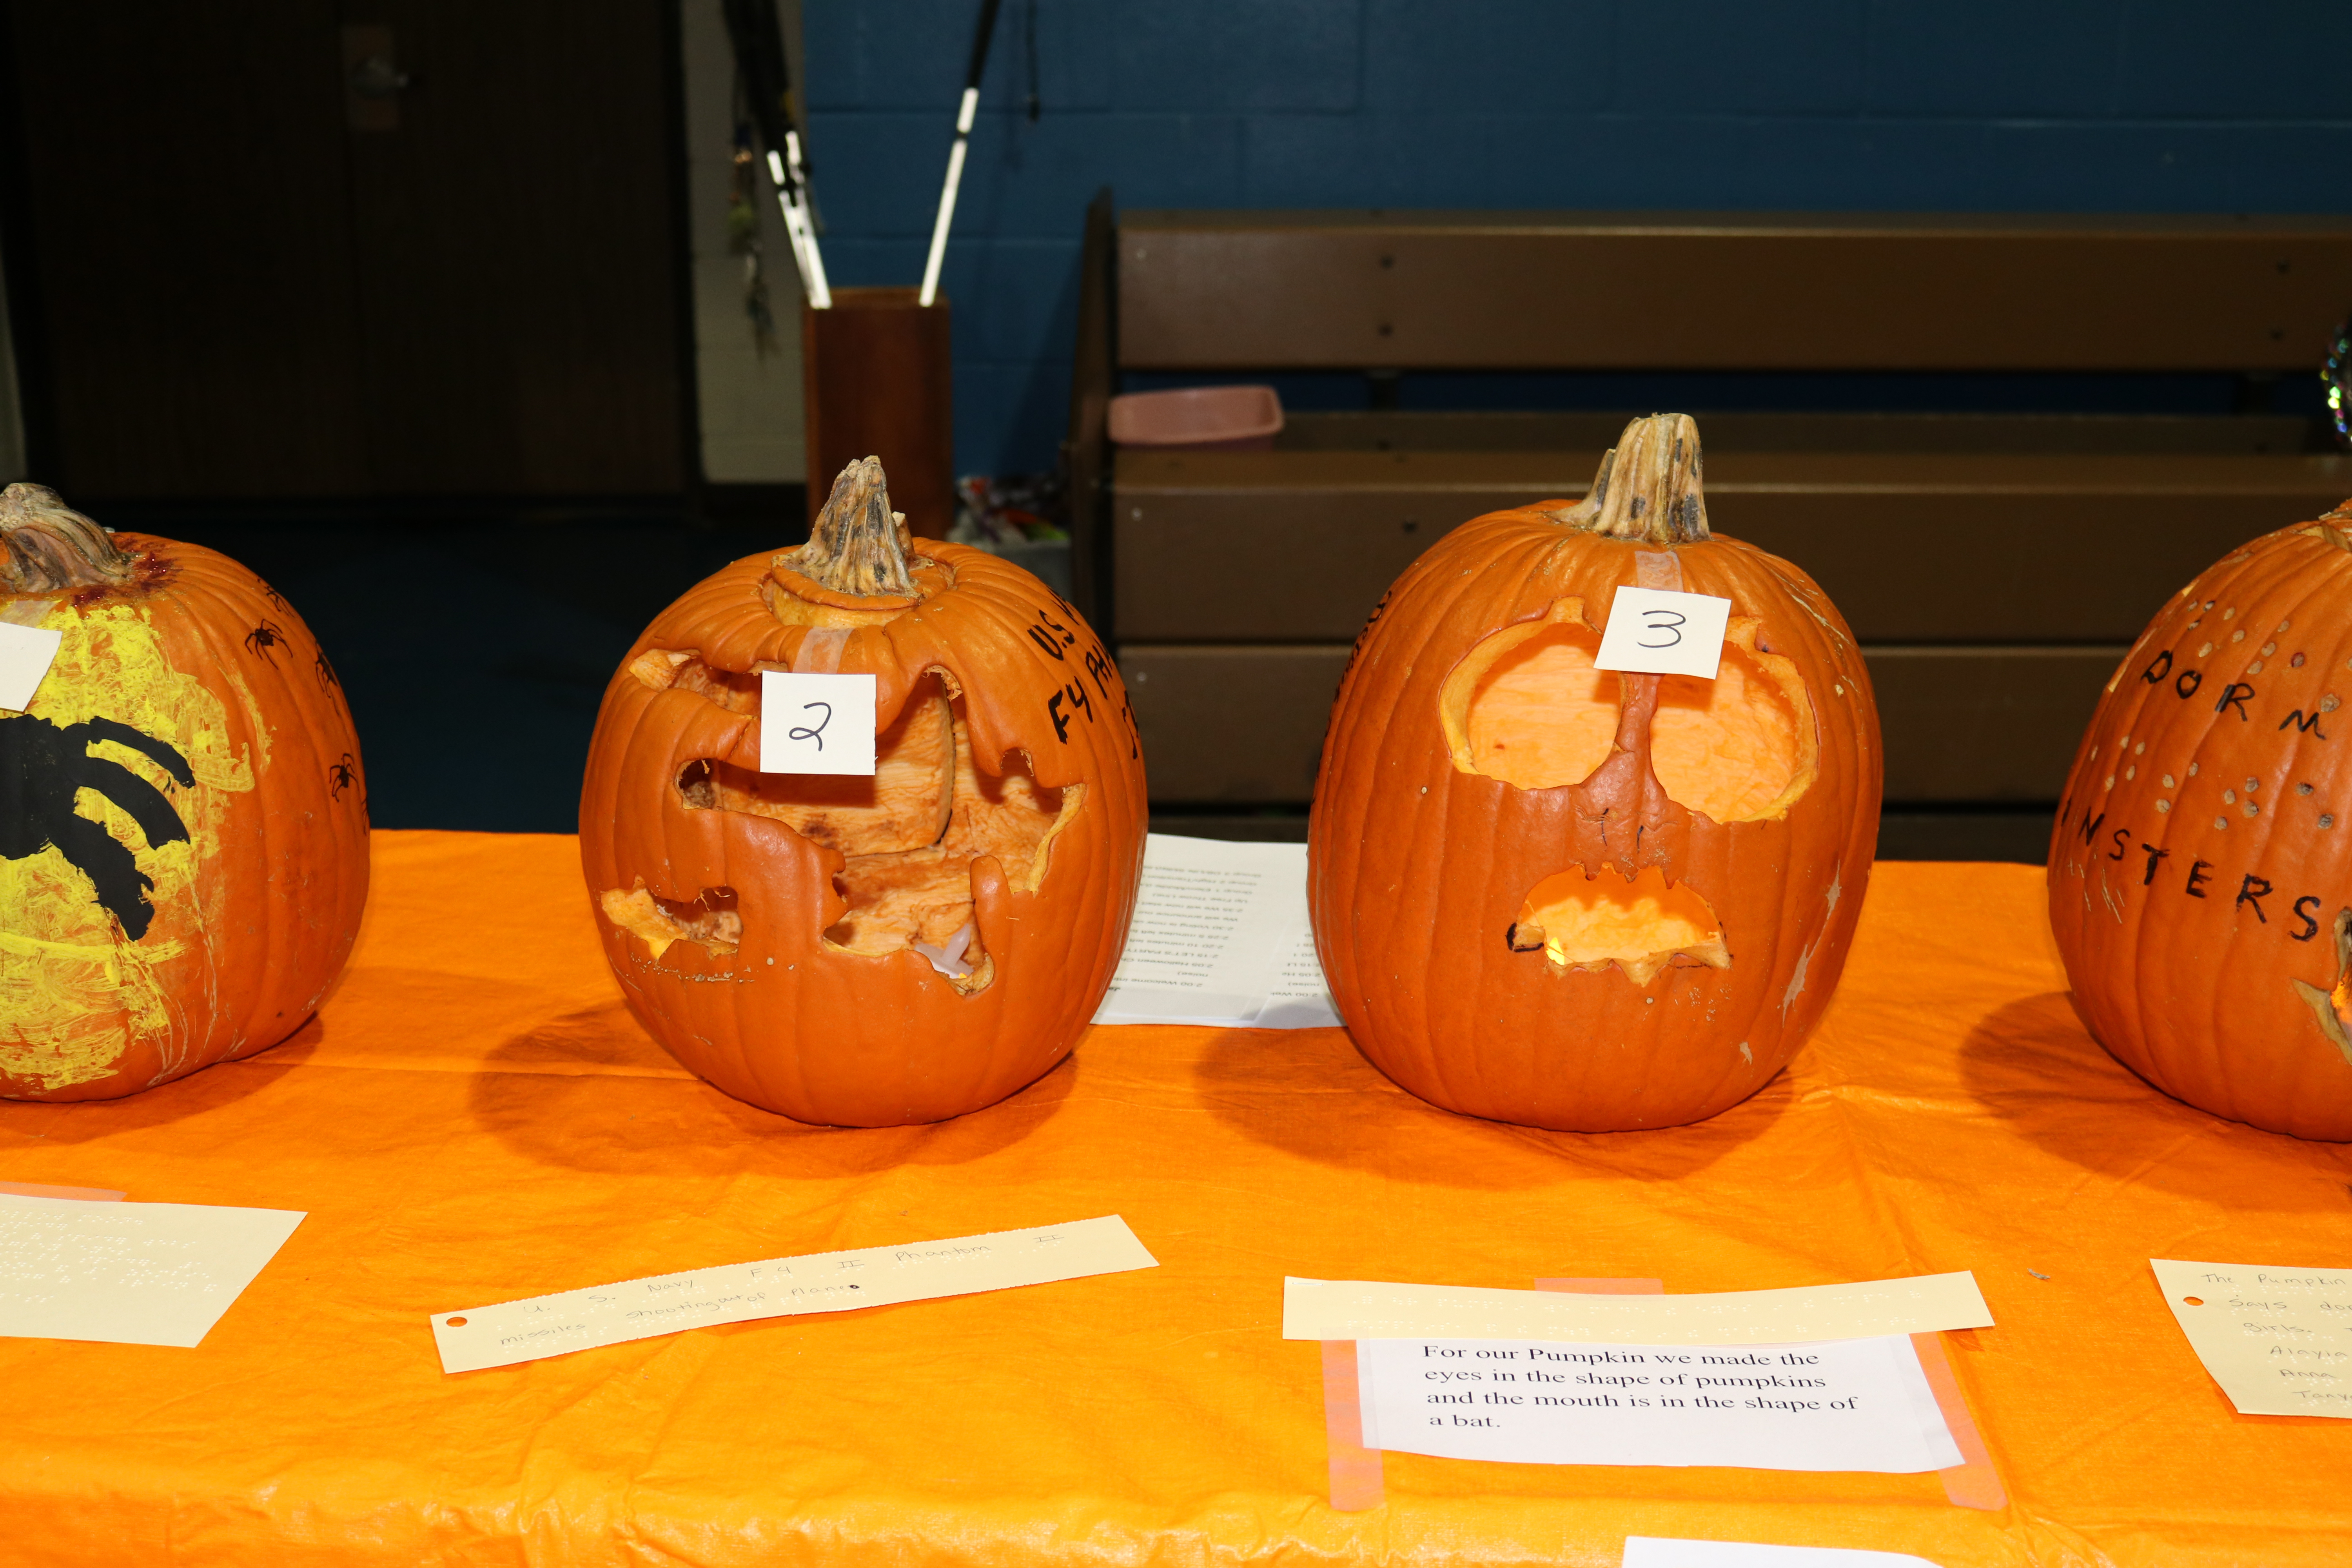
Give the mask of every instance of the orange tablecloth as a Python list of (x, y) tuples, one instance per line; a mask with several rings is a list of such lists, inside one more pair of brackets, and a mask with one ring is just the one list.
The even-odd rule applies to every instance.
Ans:
[[(379, 834), (374, 901), (351, 973), (319, 1018), (282, 1048), (114, 1104), (0, 1107), (0, 1179), (124, 1188), (137, 1199), (307, 1209), (293, 1239), (197, 1350), (0, 1340), (6, 1389), (0, 1558), (12, 1564), (984, 1564), (1617, 1563), (1627, 1532), (1874, 1547), (1961, 1564), (2332, 1564), (2352, 1554), (2352, 1422), (2234, 1415), (2169, 1322), (2145, 1261), (2150, 1255), (2339, 1267), (2352, 1262), (2347, 1153), (2225, 1124), (2159, 1097), (2103, 1055), (2072, 1018), (2031, 868), (1896, 864), (1877, 869), (1851, 967), (1822, 1033), (1762, 1095), (1701, 1128), (1604, 1138), (1547, 1134), (1451, 1117), (1397, 1091), (1332, 1031), (1097, 1028), (1070, 1061), (1009, 1103), (936, 1128), (857, 1131), (809, 1130), (730, 1100), (678, 1069), (626, 1017), (593, 941), (570, 838)], [(1318, 1347), (1278, 1338), (1284, 1273), (1525, 1287), (1542, 1275), (1663, 1277), (1671, 1291), (1787, 1286), (1971, 1268), (2000, 1321), (1951, 1356), (2012, 1500), (1997, 1514), (1949, 1507), (1937, 1478), (1490, 1465), (1389, 1455), (1385, 1508), (1344, 1515), (1328, 1507)], [(696, 1331), (454, 1378), (438, 1371), (426, 1313), (699, 1265), (1025, 1226), (1121, 1213), (1163, 1267), (1024, 1290)]]

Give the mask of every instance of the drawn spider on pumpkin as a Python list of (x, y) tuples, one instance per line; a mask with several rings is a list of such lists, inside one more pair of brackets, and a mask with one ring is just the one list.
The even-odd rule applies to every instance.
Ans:
[(331, 798), (340, 799), (342, 790), (358, 783), (357, 760), (353, 753), (346, 752), (329, 769)]
[(181, 752), (125, 724), (100, 717), (62, 727), (28, 713), (0, 719), (0, 858), (23, 859), (54, 847), (92, 882), (96, 902), (111, 912), (132, 941), (144, 937), (155, 911), (146, 895), (153, 879), (138, 869), (133, 852), (97, 823), (76, 814), (78, 791), (93, 790), (133, 819), (152, 848), (190, 838), (181, 818), (164, 794), (122, 764), (89, 753), (93, 744), (107, 741), (136, 750), (163, 768), (182, 787), (194, 787), (194, 773)]
[(340, 686), (339, 678), (321, 647), (314, 658), (314, 673), (321, 690)]
[(274, 656), (268, 651), (276, 647), (284, 645), (289, 641), (283, 629), (271, 621), (264, 619), (242, 640), (248, 651), (268, 658), (274, 663)]

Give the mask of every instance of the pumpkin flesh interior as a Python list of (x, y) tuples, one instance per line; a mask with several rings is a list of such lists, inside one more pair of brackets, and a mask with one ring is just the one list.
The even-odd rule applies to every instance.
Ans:
[(1715, 679), (1684, 676), (1661, 677), (1658, 704), (1650, 727), (1651, 769), (1671, 799), (1719, 823), (1748, 821), (1783, 809), (1807, 767), (1801, 738), (1811, 731), (1811, 713), (1792, 668), (1772, 672), (1759, 661), (1775, 656), (1757, 656), (1727, 642)]
[(1541, 624), (1500, 634), (1503, 638), (1520, 633), (1479, 668), (1465, 668), (1466, 700), (1460, 719), (1446, 728), (1457, 734), (1456, 763), (1523, 789), (1540, 789), (1585, 782), (1610, 754), (1620, 721), (1619, 678), (1593, 668), (1601, 639), (1580, 625)]
[(1607, 868), (1595, 876), (1575, 868), (1545, 878), (1528, 894), (1510, 935), (1511, 946), (1523, 952), (1540, 946), (1549, 963), (1562, 969), (1598, 969), (1614, 963), (1637, 984), (1645, 984), (1678, 955), (1725, 969), (1731, 963), (1717, 918), (1704, 898), (1685, 885), (1669, 885), (1661, 868), (1651, 865), (1631, 879)]
[[(871, 957), (914, 948), (962, 990), (977, 991), (992, 979), (993, 964), (982, 947), (973, 916), (972, 864), (982, 857), (994, 857), (1015, 891), (1034, 892), (1043, 880), (1053, 838), (1078, 809), (1084, 786), (1050, 789), (1036, 785), (1019, 752), (1006, 757), (994, 775), (981, 771), (972, 753), (962, 696), (951, 697), (937, 673), (925, 677), (891, 725), (877, 734), (877, 772), (872, 777), (762, 773), (713, 758), (689, 763), (677, 782), (687, 808), (739, 811), (781, 822), (797, 834), (844, 856), (833, 885), (846, 908), (822, 933), (828, 947)], [(691, 657), (677, 665), (672, 682), (740, 713), (758, 711), (758, 676), (712, 670)]]

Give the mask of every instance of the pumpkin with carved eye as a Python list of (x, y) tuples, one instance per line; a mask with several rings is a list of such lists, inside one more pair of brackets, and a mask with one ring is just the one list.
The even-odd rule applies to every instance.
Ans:
[(2161, 1089), (2214, 1114), (2298, 1137), (2352, 1142), (2352, 792), (2338, 756), (2352, 742), (2343, 698), (2352, 691), (2352, 626), (2341, 608), (2352, 591), (2352, 501), (2325, 517), (2259, 538), (2200, 574), (2154, 618), (2107, 686), (2078, 752), (2053, 832), (2047, 880), (2052, 928), (2084, 1023), (2109, 1052)]
[[(1146, 814), (1140, 751), (1119, 674), (1085, 622), (1032, 574), (982, 551), (910, 535), (888, 502), (881, 464), (871, 458), (845, 468), (803, 548), (736, 562), (686, 594), (643, 634), (608, 688), (593, 742), (581, 810), (583, 862), (605, 952), (634, 1014), (680, 1062), (735, 1097), (808, 1122), (873, 1127), (938, 1121), (993, 1103), (1045, 1074), (1072, 1049), (1108, 989), (1140, 879)], [(872, 777), (761, 773), (761, 675), (770, 670), (873, 676), (876, 771)]]
[[(1707, 528), (1696, 427), (1685, 416), (1659, 415), (1629, 425), (1582, 503), (1548, 502), (1477, 518), (1447, 534), (1399, 579), (1359, 641), (1329, 723), (1312, 816), (1308, 873), (1315, 938), (1337, 1007), (1362, 1053), (1401, 1086), (1448, 1110), (1504, 1121), (1583, 1132), (1664, 1127), (1706, 1118), (1752, 1094), (1789, 1060), (1821, 1016), (1845, 960), (1874, 850), (1881, 777), (1878, 725), (1865, 668), (1839, 615), (1803, 572)], [(1594, 666), (1616, 592), (1630, 584), (1728, 598), (1727, 629), (1717, 677), (1611, 673)]]

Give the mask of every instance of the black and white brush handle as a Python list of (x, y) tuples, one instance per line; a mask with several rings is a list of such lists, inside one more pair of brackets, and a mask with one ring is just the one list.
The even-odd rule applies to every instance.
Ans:
[(951, 147), (919, 296), (919, 305), (928, 308), (935, 302), (947, 242), (966, 158), (990, 44), (1001, 0), (983, 0), (956, 122), (956, 136)]

